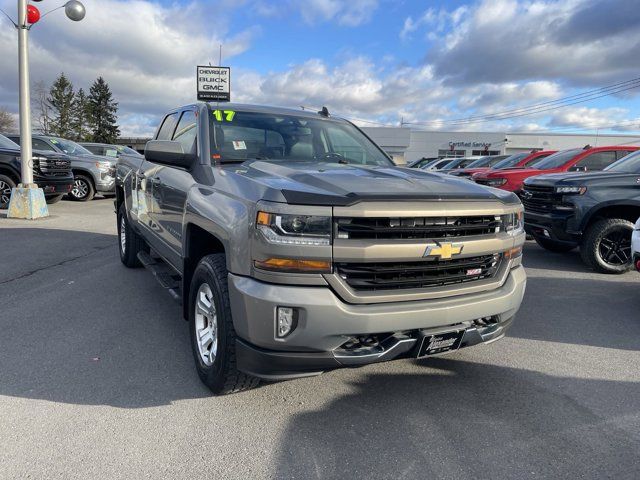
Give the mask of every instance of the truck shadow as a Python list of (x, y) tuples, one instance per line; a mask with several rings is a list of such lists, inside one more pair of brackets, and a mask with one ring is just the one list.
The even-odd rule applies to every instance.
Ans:
[(317, 410), (298, 414), (290, 422), (279, 443), (279, 459), (273, 477), (278, 478), (445, 478), (449, 479), (508, 478), (638, 478), (640, 467), (636, 461), (640, 440), (633, 429), (640, 413), (640, 383), (556, 377), (525, 370), (446, 359), (433, 359), (423, 362), (425, 373), (392, 375), (381, 373), (365, 374), (352, 384), (352, 392), (329, 402)]
[(602, 280), (572, 276), (553, 277), (529, 276), (527, 280), (527, 287), (523, 303), (514, 323), (507, 335), (512, 337), (581, 345), (630, 350), (640, 350), (640, 275), (630, 274), (628, 276), (609, 278)]
[(525, 267), (563, 272), (588, 273), (596, 273), (582, 262), (578, 249), (565, 253), (557, 253), (548, 251), (539, 246), (533, 241), (526, 241), (524, 248), (524, 253), (523, 262)]

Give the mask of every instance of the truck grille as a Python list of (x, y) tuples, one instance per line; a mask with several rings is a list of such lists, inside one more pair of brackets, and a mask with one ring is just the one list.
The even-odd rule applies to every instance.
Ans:
[(549, 212), (553, 209), (553, 205), (557, 203), (556, 196), (554, 193), (554, 187), (550, 186), (541, 186), (527, 185), (520, 194), (520, 198), (526, 211), (538, 213), (545, 213)]
[(486, 215), (484, 216), (431, 217), (393, 217), (371, 218), (338, 218), (336, 226), (336, 237), (341, 239), (439, 239), (494, 234), (500, 230), (502, 223), (500, 216)]
[(71, 167), (70, 160), (58, 157), (40, 157), (38, 158), (34, 158), (34, 166), (42, 175), (51, 177), (62, 176), (68, 176), (71, 171)]
[(498, 270), (502, 256), (498, 254), (494, 254), (462, 259), (425, 261), (400, 263), (336, 263), (336, 272), (352, 289), (360, 291), (390, 290), (397, 289), (413, 289), (445, 286), (475, 281), (493, 277)]

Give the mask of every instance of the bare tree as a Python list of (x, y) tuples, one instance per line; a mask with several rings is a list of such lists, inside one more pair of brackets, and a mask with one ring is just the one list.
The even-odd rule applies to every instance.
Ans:
[(10, 133), (16, 129), (16, 124), (14, 116), (4, 107), (0, 107), (0, 132), (10, 132)]
[(51, 132), (51, 107), (48, 101), (49, 88), (44, 81), (38, 81), (33, 86), (32, 105), (34, 129), (40, 133), (48, 136)]

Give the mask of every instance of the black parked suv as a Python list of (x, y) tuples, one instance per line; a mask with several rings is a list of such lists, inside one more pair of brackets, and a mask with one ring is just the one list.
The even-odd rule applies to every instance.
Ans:
[(583, 261), (594, 270), (604, 273), (622, 273), (632, 268), (631, 239), (635, 221), (640, 217), (640, 150), (612, 164), (603, 171), (587, 173), (563, 173), (531, 177), (525, 181), (521, 199), (525, 207), (525, 228), (543, 248), (557, 252), (569, 251), (579, 246)]
[[(49, 204), (58, 202), (64, 195), (69, 193), (73, 186), (74, 178), (72, 172), (69, 158), (65, 155), (54, 153), (39, 153), (33, 155), (33, 164), (34, 182), (44, 190), (46, 200)], [(21, 182), (21, 170), (20, 147), (15, 143), (4, 136), (0, 134), (0, 209), (7, 209), (9, 202), (12, 188)]]

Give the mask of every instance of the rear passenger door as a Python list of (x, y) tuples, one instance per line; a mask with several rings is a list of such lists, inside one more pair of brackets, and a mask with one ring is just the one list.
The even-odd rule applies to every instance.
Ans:
[(591, 154), (578, 161), (571, 169), (575, 171), (598, 171), (602, 170), (613, 163), (619, 158), (616, 154), (616, 150), (608, 150), (604, 151), (599, 151)]

